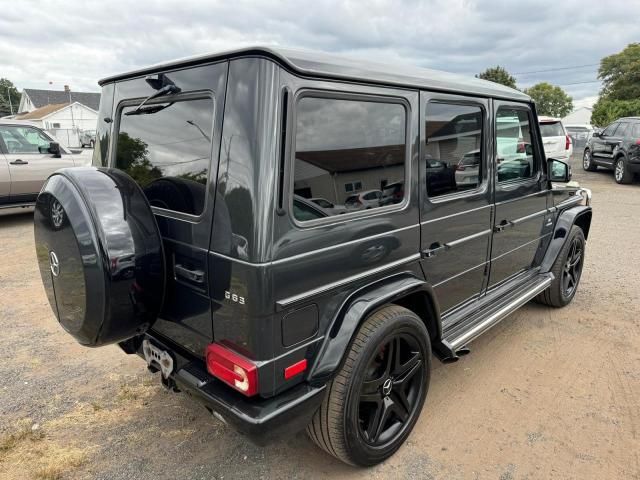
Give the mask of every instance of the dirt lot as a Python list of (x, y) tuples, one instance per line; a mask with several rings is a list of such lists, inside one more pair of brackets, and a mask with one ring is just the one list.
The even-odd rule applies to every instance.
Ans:
[(263, 449), (254, 446), (182, 395), (166, 393), (137, 357), (124, 355), (118, 348), (85, 349), (80, 346), (58, 326), (49, 308), (35, 264), (31, 214), (0, 216), (0, 478), (196, 479), (225, 478), (480, 478), (499, 479), (548, 478), (640, 479), (640, 239), (640, 184), (617, 186), (609, 172), (584, 174), (576, 165), (574, 178), (593, 190), (595, 211), (581, 286), (572, 305), (559, 311), (530, 303), (471, 345), (472, 354), (453, 365), (435, 363), (430, 392), (422, 415), (407, 444), (389, 462), (365, 471), (344, 466), (314, 447), (304, 433)]

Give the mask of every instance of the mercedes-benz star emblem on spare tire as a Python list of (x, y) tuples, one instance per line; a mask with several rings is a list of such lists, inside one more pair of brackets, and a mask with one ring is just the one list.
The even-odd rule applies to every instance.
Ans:
[(50, 268), (53, 275), (57, 277), (59, 273), (59, 261), (57, 256), (54, 251), (51, 251), (49, 255), (50, 263)]

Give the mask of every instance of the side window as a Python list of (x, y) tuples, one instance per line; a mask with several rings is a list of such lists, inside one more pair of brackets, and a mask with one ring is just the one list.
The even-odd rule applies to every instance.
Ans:
[(427, 193), (432, 198), (451, 193), (469, 190), (477, 188), (482, 183), (483, 159), (482, 145), (483, 131), (483, 111), (479, 106), (431, 102), (426, 107), (425, 127), (426, 131), (426, 150), (425, 157)]
[(615, 132), (617, 127), (620, 124), (616, 123), (613, 123), (606, 127), (604, 131), (602, 132), (602, 136), (610, 136), (614, 135)]
[(534, 149), (532, 144), (531, 125), (529, 111), (525, 109), (506, 108), (500, 107), (496, 116), (496, 155), (498, 182), (530, 178), (537, 174), (539, 166), (534, 155)]
[(329, 215), (309, 205), (298, 199), (294, 199), (293, 204), (293, 209), (295, 218), (301, 221), (305, 221), (317, 219), (322, 218)]
[(633, 131), (632, 135), (636, 140), (640, 139), (640, 123), (638, 123), (633, 126)]
[(140, 185), (152, 206), (198, 216), (204, 209), (206, 188), (211, 158), (211, 139), (213, 128), (213, 101), (210, 97), (209, 98), (187, 99), (155, 104), (152, 109), (135, 113), (137, 105), (127, 106), (122, 108), (115, 157), (115, 166), (128, 174)]
[[(298, 100), (296, 108), (295, 157), (293, 172), (293, 194), (303, 198), (322, 198), (333, 204), (335, 208), (325, 211), (328, 216), (374, 208), (402, 202), (403, 196), (383, 196), (383, 181), (405, 183), (406, 137), (406, 110), (402, 104), (373, 101), (313, 97), (307, 96)], [(301, 213), (294, 205), (293, 214), (298, 221), (306, 221), (311, 219)]]
[(615, 133), (615, 135), (619, 137), (623, 137), (627, 136), (629, 123), (620, 123)]
[(0, 135), (2, 136), (7, 149), (7, 153), (12, 154), (47, 154), (49, 147), (52, 140), (39, 130), (35, 128), (19, 126), (0, 126)]

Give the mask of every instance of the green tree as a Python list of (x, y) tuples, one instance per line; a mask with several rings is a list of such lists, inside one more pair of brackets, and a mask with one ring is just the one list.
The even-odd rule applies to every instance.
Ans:
[(154, 180), (162, 177), (162, 171), (151, 163), (148, 158), (148, 146), (145, 142), (138, 138), (131, 138), (127, 132), (120, 132), (118, 136), (117, 155), (116, 162), (119, 168), (127, 173), (143, 187), (147, 185)]
[(640, 115), (640, 43), (631, 43), (623, 51), (606, 57), (601, 60), (597, 77), (603, 81), (603, 86), (598, 100), (594, 106), (591, 121), (595, 126), (604, 126), (623, 116), (635, 116)]
[(541, 82), (523, 91), (532, 98), (536, 104), (536, 108), (539, 115), (544, 115), (556, 117), (564, 117), (573, 110), (573, 104), (572, 99), (562, 88), (550, 84), (546, 82)]
[(487, 68), (485, 71), (478, 74), (475, 76), (478, 78), (490, 81), (504, 85), (516, 89), (516, 81), (514, 77), (504, 68), (500, 66), (495, 66), (497, 67)]
[(633, 116), (640, 116), (640, 98), (631, 100), (613, 100), (601, 97), (596, 103), (593, 108), (591, 119), (592, 124), (599, 127), (603, 127), (622, 117)]
[(18, 109), (21, 95), (18, 90), (10, 80), (4, 78), (0, 78), (0, 117), (18, 113)]

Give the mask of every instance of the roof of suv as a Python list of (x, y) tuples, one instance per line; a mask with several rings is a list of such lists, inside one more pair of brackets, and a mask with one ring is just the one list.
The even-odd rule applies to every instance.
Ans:
[(341, 79), (366, 83), (372, 83), (471, 94), (486, 97), (494, 97), (524, 101), (530, 101), (530, 97), (522, 92), (496, 83), (471, 77), (407, 65), (393, 65), (371, 62), (327, 53), (271, 47), (262, 47), (256, 46), (196, 56), (158, 64), (105, 78), (99, 81), (100, 85), (115, 81), (169, 69), (184, 68), (199, 64), (231, 58), (256, 56), (270, 58), (296, 73), (308, 76)]

